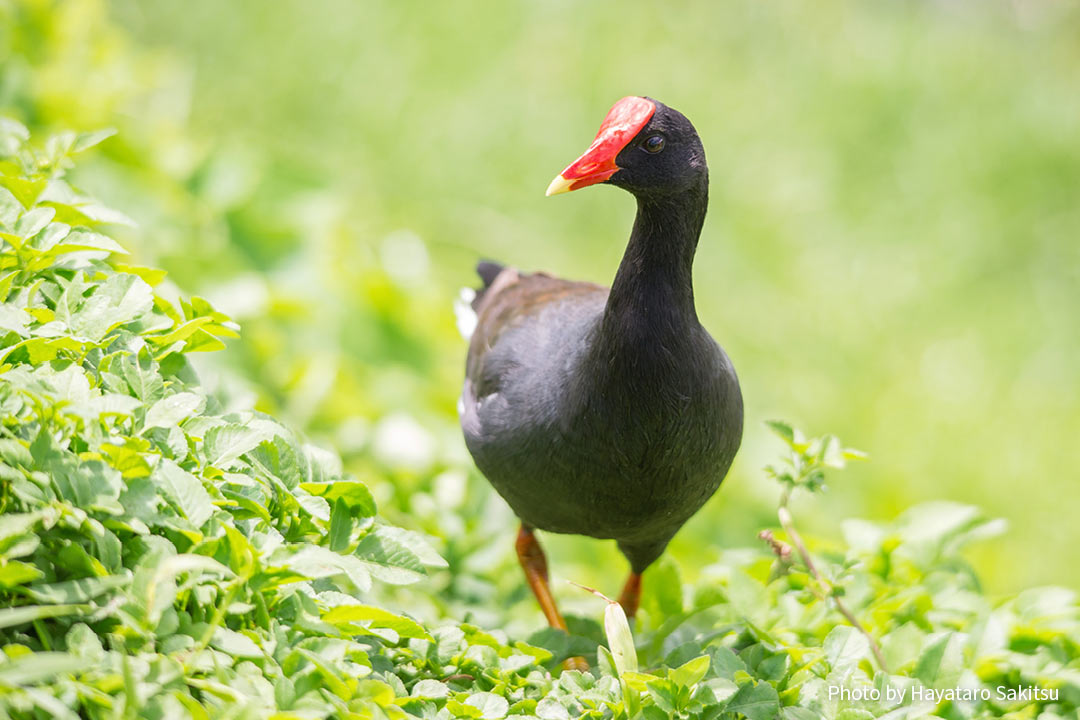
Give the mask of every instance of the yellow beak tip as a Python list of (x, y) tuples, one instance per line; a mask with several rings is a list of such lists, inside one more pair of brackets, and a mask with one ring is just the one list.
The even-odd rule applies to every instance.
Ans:
[(562, 174), (558, 174), (548, 187), (545, 194), (548, 197), (570, 191), (574, 181), (564, 178)]

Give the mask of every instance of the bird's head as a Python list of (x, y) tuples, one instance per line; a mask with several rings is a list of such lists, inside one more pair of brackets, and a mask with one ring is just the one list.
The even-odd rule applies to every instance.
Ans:
[(678, 111), (650, 98), (629, 95), (616, 102), (605, 118), (594, 140), (584, 154), (564, 169), (551, 183), (546, 194), (550, 196), (599, 183), (606, 183), (622, 187), (638, 197), (663, 195), (683, 191), (700, 183), (707, 175), (704, 149), (696, 131), (688, 119)]

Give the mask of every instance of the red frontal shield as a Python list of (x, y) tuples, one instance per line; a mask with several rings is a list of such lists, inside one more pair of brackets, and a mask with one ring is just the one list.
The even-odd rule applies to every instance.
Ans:
[(547, 191), (548, 196), (577, 189), (605, 181), (618, 171), (615, 160), (624, 147), (636, 136), (652, 117), (656, 108), (653, 102), (645, 98), (634, 96), (621, 98), (608, 112), (593, 142), (584, 153), (553, 180)]

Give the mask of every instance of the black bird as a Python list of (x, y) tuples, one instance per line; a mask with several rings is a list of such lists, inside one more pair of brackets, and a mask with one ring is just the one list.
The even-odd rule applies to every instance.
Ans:
[(604, 182), (625, 189), (637, 199), (637, 214), (625, 253), (610, 290), (597, 284), (559, 279), (543, 273), (526, 274), (487, 261), (477, 266), (484, 285), (472, 302), (478, 320), (469, 347), (459, 415), (467, 446), (480, 470), (522, 521), (516, 549), (529, 583), (552, 627), (567, 629), (548, 588), (546, 560), (534, 534), (536, 529), (616, 540), (632, 570), (619, 599), (629, 616), (637, 612), (643, 571), (660, 556), (675, 533), (716, 492), (740, 446), (744, 409), (736, 374), (726, 354), (698, 322), (693, 295), (692, 264), (707, 208), (708, 174), (703, 145), (688, 118), (651, 98), (630, 96), (612, 106), (590, 148), (551, 182), (548, 196)]

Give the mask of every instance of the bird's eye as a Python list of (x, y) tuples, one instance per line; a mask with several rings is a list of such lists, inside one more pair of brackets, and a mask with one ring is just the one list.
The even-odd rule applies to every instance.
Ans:
[(655, 154), (663, 150), (665, 145), (665, 140), (663, 136), (659, 135), (653, 135), (646, 139), (643, 145), (645, 150), (650, 153)]

